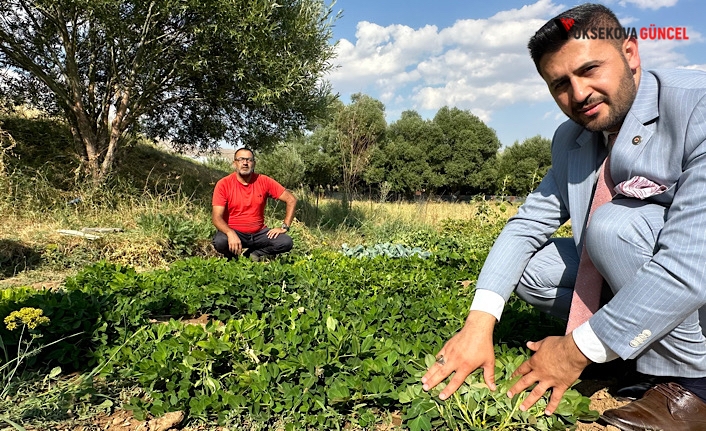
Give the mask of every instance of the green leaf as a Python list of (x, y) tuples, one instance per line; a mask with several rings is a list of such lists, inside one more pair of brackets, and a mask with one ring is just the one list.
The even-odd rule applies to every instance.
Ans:
[(430, 431), (432, 426), (430, 418), (425, 415), (421, 415), (412, 420), (407, 422), (407, 426), (409, 427), (410, 431)]
[(59, 366), (52, 368), (48, 376), (50, 379), (54, 379), (58, 377), (61, 373), (62, 371), (61, 367), (57, 367)]
[(426, 354), (425, 357), (425, 364), (427, 369), (431, 368), (436, 362), (436, 360), (437, 360), (435, 356), (431, 354)]
[(328, 316), (326, 320), (326, 324), (327, 328), (330, 332), (334, 332), (336, 329), (338, 322), (336, 319), (331, 316)]
[(330, 403), (339, 403), (344, 402), (349, 400), (351, 396), (350, 391), (346, 383), (339, 381), (335, 381), (327, 390), (327, 395)]

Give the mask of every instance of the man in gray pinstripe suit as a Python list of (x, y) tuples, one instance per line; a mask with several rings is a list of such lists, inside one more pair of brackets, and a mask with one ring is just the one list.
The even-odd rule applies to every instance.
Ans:
[[(565, 12), (545, 24), (529, 41), (530, 54), (557, 104), (570, 119), (558, 128), (552, 141), (552, 169), (504, 229), (494, 245), (479, 276), (475, 298), (464, 327), (437, 353), (438, 360), (421, 379), (426, 391), (454, 374), (439, 398), (447, 399), (473, 370), (483, 367), (486, 384), (495, 391), (492, 332), (512, 291), (539, 308), (562, 318), (567, 318), (580, 255), (583, 245), (614, 295), (589, 321), (565, 336), (527, 343), (534, 355), (515, 372), (523, 377), (507, 392), (509, 397), (536, 384), (520, 407), (525, 411), (550, 389), (552, 394), (545, 414), (553, 415), (565, 390), (573, 384), (587, 365), (618, 359), (635, 359), (638, 372), (661, 378), (661, 383), (627, 406), (604, 412), (602, 419), (623, 430), (706, 430), (706, 342), (699, 323), (698, 310), (706, 304), (706, 73), (682, 70), (643, 71), (636, 39), (593, 39), (579, 37), (592, 29), (621, 27), (615, 15), (602, 5), (585, 4)], [(584, 229), (600, 166), (608, 154), (606, 135), (619, 132), (610, 153), (610, 175), (621, 192), (591, 215), (591, 229)], [(552, 234), (570, 218), (573, 229), (573, 239), (551, 239)]]

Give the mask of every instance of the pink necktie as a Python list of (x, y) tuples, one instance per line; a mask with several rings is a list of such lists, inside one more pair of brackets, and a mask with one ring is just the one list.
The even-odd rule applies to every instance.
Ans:
[[(578, 269), (566, 331), (566, 335), (588, 320), (599, 309), (603, 278), (597, 270), (589, 257), (584, 243)], [(592, 201), (586, 227), (587, 229), (592, 215), (598, 207), (611, 200), (615, 193), (613, 190), (615, 185), (611, 179), (609, 165), (610, 151), (601, 167)], [(617, 132), (608, 136), (608, 144), (609, 152), (617, 136)]]

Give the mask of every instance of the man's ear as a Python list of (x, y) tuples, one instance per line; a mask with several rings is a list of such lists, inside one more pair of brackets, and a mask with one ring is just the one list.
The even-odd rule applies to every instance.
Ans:
[(631, 37), (624, 40), (622, 47), (622, 52), (631, 70), (634, 72), (640, 68), (641, 62), (639, 54), (638, 46), (638, 42), (637, 38)]

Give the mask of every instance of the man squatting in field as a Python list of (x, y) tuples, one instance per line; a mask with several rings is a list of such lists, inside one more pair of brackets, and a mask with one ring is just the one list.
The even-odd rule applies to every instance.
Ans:
[[(218, 230), (213, 239), (214, 248), (221, 254), (230, 259), (243, 254), (255, 262), (266, 256), (272, 256), (289, 251), (293, 248), (293, 240), (287, 233), (293, 219), (297, 200), (295, 196), (270, 177), (254, 172), (256, 162), (252, 151), (247, 148), (241, 148), (236, 151), (233, 163), (235, 172), (218, 181), (214, 190), (212, 204), (212, 222)], [(286, 203), (285, 218), (280, 228), (269, 229), (264, 222), (264, 214), (268, 196)]]
[[(426, 391), (454, 374), (439, 396), (443, 401), (456, 391), (470, 372), (482, 367), (486, 384), (495, 391), (494, 374), (493, 328), (513, 290), (523, 299), (549, 313), (567, 320), (583, 245), (590, 259), (614, 295), (584, 323), (562, 336), (552, 336), (526, 345), (535, 353), (514, 372), (520, 379), (508, 390), (508, 397), (533, 387), (519, 408), (526, 411), (548, 391), (552, 391), (545, 413), (554, 414), (562, 396), (590, 363), (635, 359), (637, 371), (661, 381), (634, 402), (602, 413), (602, 420), (623, 430), (706, 430), (706, 341), (699, 323), (698, 311), (706, 302), (706, 73), (692, 70), (642, 70), (636, 37), (599, 39), (569, 37), (567, 30), (583, 35), (585, 28), (617, 27), (621, 25), (610, 10), (601, 5), (584, 4), (563, 13), (546, 23), (529, 41), (529, 51), (557, 106), (570, 118), (556, 130), (552, 144), (552, 168), (503, 230), (493, 247), (478, 278), (476, 293), (465, 326), (440, 349), (436, 362), (421, 379)], [(585, 227), (602, 164), (609, 154), (604, 180), (611, 179), (616, 186), (603, 189), (615, 195), (592, 213), (589, 230)], [(574, 238), (551, 238), (552, 234), (570, 218)]]

